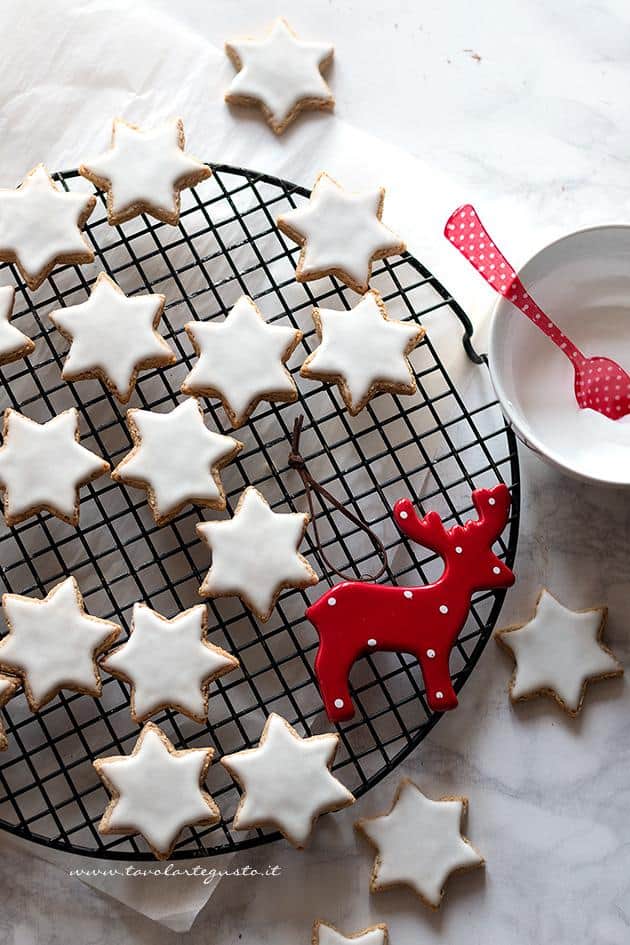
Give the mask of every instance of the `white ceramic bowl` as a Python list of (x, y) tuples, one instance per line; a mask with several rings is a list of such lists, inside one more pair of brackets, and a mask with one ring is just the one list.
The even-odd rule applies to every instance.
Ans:
[[(569, 474), (588, 481), (630, 486), (630, 416), (618, 421), (612, 421), (593, 411), (579, 409), (574, 396), (574, 372), (571, 364), (550, 340), (504, 298), (498, 297), (491, 318), (489, 346), (489, 365), (494, 386), (505, 413), (521, 440), (552, 464)], [(587, 356), (598, 355), (613, 357), (625, 370), (630, 370), (630, 226), (602, 226), (575, 232), (545, 247), (520, 270), (520, 278), (538, 303)]]

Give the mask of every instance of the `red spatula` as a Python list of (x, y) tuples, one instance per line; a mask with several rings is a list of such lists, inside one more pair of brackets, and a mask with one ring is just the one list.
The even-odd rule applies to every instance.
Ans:
[(473, 207), (465, 205), (456, 210), (447, 221), (444, 234), (488, 283), (532, 321), (570, 360), (574, 369), (574, 392), (579, 408), (589, 408), (616, 421), (630, 413), (630, 375), (614, 360), (604, 356), (586, 357), (564, 333), (542, 310), (528, 293), (512, 267), (490, 238)]

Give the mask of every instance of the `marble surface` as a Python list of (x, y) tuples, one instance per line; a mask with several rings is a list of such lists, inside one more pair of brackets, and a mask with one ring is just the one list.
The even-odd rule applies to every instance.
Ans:
[[(510, 661), (491, 642), (463, 692), (459, 709), (444, 719), (406, 763), (352, 809), (323, 820), (308, 853), (297, 853), (281, 842), (238, 860), (252, 866), (281, 865), (281, 876), (265, 879), (225, 878), (187, 936), (169, 932), (36, 859), (7, 847), (0, 861), (3, 903), (0, 913), (0, 944), (27, 945), (71, 940), (97, 943), (162, 942), (280, 945), (309, 942), (311, 921), (319, 916), (349, 931), (380, 920), (389, 923), (392, 945), (521, 945), (525, 942), (620, 944), (630, 939), (630, 740), (628, 683), (621, 679), (592, 686), (580, 719), (572, 721), (545, 699), (512, 709), (506, 695)], [(340, 119), (384, 137), (449, 177), (481, 207), (495, 211), (513, 244), (516, 263), (542, 243), (581, 224), (627, 221), (630, 199), (630, 117), (624, 92), (630, 80), (630, 9), (625, 0), (592, 2), (528, 0), (453, 0), (418, 4), (394, 0), (386, 8), (369, 0), (338, 3), (307, 0), (291, 18), (299, 32), (335, 41), (338, 56), (332, 75)], [(519, 580), (508, 597), (500, 622), (507, 624), (528, 618), (542, 583), (573, 608), (609, 605), (608, 641), (621, 661), (630, 666), (629, 594), (630, 590), (630, 508), (627, 491), (595, 489), (565, 479), (523, 450), (523, 521), (516, 569)], [(401, 775), (410, 774), (429, 794), (465, 794), (471, 799), (467, 833), (487, 860), (487, 869), (453, 879), (441, 912), (432, 914), (405, 891), (369, 895), (370, 849), (352, 833), (353, 819), (386, 809)], [(239, 2), (195, 2), (152, 2), (193, 32), (201, 17), (211, 43), (260, 25), (277, 12), (292, 14), (286, 3)], [(263, 133), (259, 123), (234, 116), (233, 131)], [(14, 157), (1, 112), (2, 156)], [(83, 13), (107, 13), (112, 3), (83, 4)], [(18, 41), (29, 46), (23, 21)], [(39, 3), (21, 4), (37, 15)], [(75, 19), (76, 41), (80, 43), (80, 19)], [(127, 88), (122, 67), (117, 80)], [(450, 271), (438, 272), (448, 285)]]

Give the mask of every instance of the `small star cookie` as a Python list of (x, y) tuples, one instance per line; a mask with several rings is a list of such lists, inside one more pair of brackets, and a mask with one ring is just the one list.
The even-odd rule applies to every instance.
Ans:
[(42, 511), (46, 511), (71, 525), (77, 525), (79, 521), (79, 487), (108, 472), (109, 464), (100, 457), (79, 444), (78, 412), (74, 407), (41, 424), (8, 407), (4, 412), (3, 444), (0, 450), (0, 487), (4, 492), (4, 514), (7, 525), (13, 526)]
[(279, 715), (272, 713), (266, 721), (258, 747), (225, 756), (220, 760), (244, 791), (232, 824), (236, 830), (245, 830), (257, 827), (270, 827), (278, 829), (288, 841), (299, 849), (304, 847), (319, 816), (325, 813), (339, 810), (353, 803), (355, 798), (330, 772), (340, 739), (337, 734), (325, 734), (303, 738)]
[(377, 392), (411, 395), (417, 390), (416, 381), (407, 357), (424, 337), (425, 330), (414, 322), (403, 322), (390, 319), (380, 295), (374, 289), (366, 294), (354, 308), (348, 311), (314, 308), (313, 316), (321, 344), (306, 359), (299, 373), (306, 378), (336, 382), (349, 412), (352, 416), (357, 415)]
[(136, 603), (134, 607), (130, 635), (127, 641), (106, 655), (100, 664), (107, 671), (131, 684), (131, 715), (136, 722), (141, 723), (159, 711), (169, 708), (180, 712), (201, 723), (206, 721), (208, 712), (208, 688), (213, 681), (238, 667), (239, 661), (221, 648), (207, 642), (207, 607), (202, 604), (182, 612), (169, 620), (144, 604)]
[(311, 945), (388, 945), (389, 939), (387, 926), (383, 924), (377, 924), (347, 936), (342, 933), (335, 927), (321, 920), (316, 920), (313, 927)]
[(542, 694), (550, 696), (572, 717), (577, 716), (582, 707), (588, 681), (616, 677), (623, 674), (623, 668), (602, 640), (607, 614), (605, 607), (575, 613), (561, 604), (544, 588), (538, 599), (534, 617), (523, 625), (498, 631), (495, 640), (513, 656), (516, 665), (509, 687), (510, 696), (513, 702), (529, 699)]
[(100, 273), (86, 301), (79, 304), (58, 309), (49, 316), (59, 331), (71, 344), (62, 372), (63, 379), (70, 381), (99, 378), (121, 403), (128, 403), (141, 370), (172, 364), (176, 359), (174, 352), (156, 330), (163, 313), (165, 297), (159, 294), (142, 294), (128, 297), (108, 275)]
[(111, 146), (106, 152), (80, 165), (79, 172), (107, 194), (108, 221), (112, 225), (117, 225), (142, 213), (147, 213), (168, 224), (177, 225), (180, 214), (180, 191), (194, 186), (211, 175), (211, 169), (184, 151), (185, 139), (183, 123), (179, 117), (148, 130), (144, 130), (117, 117), (113, 123)]
[(433, 910), (441, 905), (445, 883), (452, 873), (484, 865), (483, 859), (461, 832), (462, 823), (467, 810), (467, 799), (462, 797), (449, 797), (436, 801), (426, 797), (414, 783), (404, 778), (399, 786), (391, 809), (387, 814), (358, 821), (354, 826), (366, 836), (377, 851), (370, 886), (372, 892), (400, 885), (407, 885)]
[(246, 296), (241, 296), (223, 322), (188, 322), (185, 327), (199, 359), (180, 388), (185, 393), (216, 397), (221, 400), (233, 427), (242, 426), (260, 401), (291, 402), (297, 400), (297, 388), (285, 364), (301, 340), (303, 333), (290, 327), (267, 323), (253, 300)]
[(97, 697), (101, 694), (102, 684), (95, 659), (114, 642), (122, 629), (115, 622), (87, 615), (79, 587), (75, 579), (70, 577), (58, 584), (42, 599), (4, 593), (2, 603), (9, 632), (0, 642), (0, 669), (21, 676), (30, 709), (37, 711), (49, 702), (64, 688)]
[(136, 409), (127, 411), (127, 422), (134, 444), (133, 449), (112, 472), (112, 478), (146, 490), (149, 496), (149, 505), (156, 523), (162, 525), (169, 521), (190, 502), (217, 510), (223, 510), (226, 505), (225, 493), (219, 471), (238, 454), (244, 444), (232, 438), (212, 432), (205, 425), (201, 406), (195, 398), (188, 398), (168, 413)]
[(35, 343), (9, 322), (13, 308), (15, 292), (12, 286), (0, 286), (0, 365), (5, 364), (29, 355), (35, 348)]
[[(9, 700), (15, 693), (19, 687), (20, 683), (19, 679), (11, 676), (4, 675), (0, 675), (0, 708), (3, 708)], [(6, 750), (8, 746), (8, 742), (2, 721), (0, 719), (0, 751)]]
[(331, 64), (334, 48), (329, 44), (300, 41), (284, 19), (278, 18), (269, 33), (263, 40), (245, 39), (226, 42), (225, 51), (238, 71), (225, 96), (226, 102), (236, 105), (260, 105), (269, 124), (276, 134), (282, 134), (303, 109), (333, 110), (334, 98), (321, 73)]
[(47, 277), (55, 266), (61, 264), (80, 264), (93, 261), (94, 254), (82, 231), (97, 201), (92, 194), (66, 192), (55, 184), (44, 165), (40, 164), (29, 172), (17, 189), (0, 189), (0, 262), (14, 262), (30, 290), (35, 290)]
[(183, 828), (194, 825), (213, 825), (219, 822), (221, 814), (212, 797), (202, 788), (214, 753), (212, 748), (176, 750), (164, 732), (155, 723), (147, 722), (143, 728), (131, 755), (124, 755), (101, 758), (92, 763), (112, 798), (99, 824), (101, 834), (142, 834), (157, 859), (168, 859)]
[(405, 244), (381, 222), (385, 192), (383, 188), (357, 193), (347, 192), (325, 172), (316, 179), (308, 204), (280, 215), (276, 222), (279, 228), (302, 247), (296, 271), (297, 282), (303, 282), (333, 275), (361, 294), (368, 292), (372, 261), (405, 252)]
[(286, 588), (301, 588), (317, 583), (318, 577), (305, 559), (298, 551), (309, 517), (307, 513), (277, 513), (272, 510), (259, 491), (249, 486), (241, 495), (233, 517), (225, 521), (202, 522), (196, 526), (198, 534), (208, 545), (212, 553), (212, 564), (199, 590), (201, 596), (217, 598), (236, 595), (262, 621), (268, 620), (282, 590)]

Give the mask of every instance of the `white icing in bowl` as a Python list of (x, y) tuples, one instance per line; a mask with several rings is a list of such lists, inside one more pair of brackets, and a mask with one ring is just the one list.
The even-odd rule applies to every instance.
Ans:
[[(492, 379), (504, 411), (521, 440), (551, 463), (569, 474), (585, 480), (620, 485), (630, 485), (630, 416), (615, 422), (589, 409), (579, 409), (574, 395), (574, 374), (571, 362), (526, 318), (501, 296), (494, 307), (490, 329), (489, 362)], [(550, 244), (530, 260), (519, 272), (522, 281), (537, 301), (587, 356), (612, 356), (625, 370), (630, 370), (630, 226), (604, 226), (579, 231)]]

